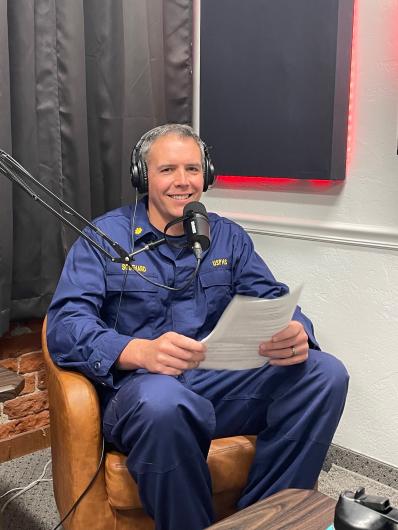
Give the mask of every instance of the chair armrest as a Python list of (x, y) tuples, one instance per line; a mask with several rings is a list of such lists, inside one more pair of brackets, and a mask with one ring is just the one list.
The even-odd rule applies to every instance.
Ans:
[[(102, 450), (102, 438), (100, 408), (97, 392), (91, 382), (80, 373), (61, 369), (53, 362), (47, 347), (45, 318), (42, 331), (42, 346), (44, 358), (48, 374), (48, 385), (53, 473), (54, 492), (58, 508), (62, 517), (81, 494), (92, 479), (98, 467)], [(85, 504), (92, 499), (92, 509), (99, 511), (99, 506), (95, 507), (96, 502), (107, 500), (104, 475), (104, 464), (101, 469), (97, 478), (86, 497)], [(64, 528), (70, 528), (65, 523)]]

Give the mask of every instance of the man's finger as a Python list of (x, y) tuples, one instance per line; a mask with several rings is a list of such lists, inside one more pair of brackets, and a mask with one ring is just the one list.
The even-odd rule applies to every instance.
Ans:
[(282, 358), (276, 359), (270, 359), (269, 364), (273, 366), (289, 366), (303, 363), (307, 360), (308, 356), (307, 354), (302, 354), (298, 355), (292, 356), (286, 358), (280, 359)]
[(206, 344), (195, 340), (189, 337), (175, 333), (170, 336), (172, 343), (182, 349), (190, 351), (203, 352), (207, 351), (207, 347)]
[(277, 342), (281, 340), (285, 340), (290, 338), (295, 337), (302, 331), (304, 331), (304, 327), (303, 326), (300, 322), (296, 321), (291, 321), (286, 328), (275, 334), (271, 339), (272, 342)]

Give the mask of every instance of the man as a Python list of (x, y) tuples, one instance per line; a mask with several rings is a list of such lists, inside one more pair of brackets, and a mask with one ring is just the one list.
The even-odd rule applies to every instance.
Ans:
[[(163, 245), (153, 251), (140, 253), (131, 267), (110, 262), (81, 238), (70, 251), (48, 314), (48, 343), (54, 359), (60, 366), (80, 370), (96, 384), (103, 408), (103, 431), (106, 440), (127, 455), (127, 467), (137, 483), (144, 508), (154, 519), (158, 530), (199, 530), (213, 523), (211, 484), (206, 461), (207, 452), (212, 438), (243, 434), (257, 434), (256, 453), (247, 484), (237, 507), (243, 508), (284, 488), (313, 488), (343, 410), (349, 377), (340, 361), (319, 350), (310, 321), (297, 308), (290, 324), (270, 340), (259, 345), (259, 354), (270, 360), (263, 368), (243, 371), (200, 370), (200, 363), (206, 356), (206, 346), (199, 341), (213, 329), (224, 309), (235, 294), (272, 298), (285, 294), (288, 287), (276, 281), (262, 259), (255, 253), (251, 239), (238, 224), (209, 213), (211, 246), (204, 254), (197, 277), (184, 289), (177, 291), (162, 287), (181, 288), (188, 282), (196, 265), (192, 250), (174, 245)], [(146, 134), (135, 148), (132, 158), (133, 184), (148, 194), (136, 207), (122, 207), (97, 219), (96, 224), (125, 248), (137, 248), (162, 236), (166, 225), (181, 215), (186, 204), (198, 200), (213, 178), (207, 149), (189, 126), (171, 124), (156, 128)], [(181, 224), (175, 224), (168, 233), (174, 242), (180, 243), (183, 232)]]

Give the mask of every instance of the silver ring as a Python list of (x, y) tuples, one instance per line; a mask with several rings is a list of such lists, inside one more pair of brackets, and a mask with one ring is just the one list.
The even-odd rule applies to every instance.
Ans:
[(291, 354), (292, 358), (294, 356), (298, 353), (297, 352), (294, 346), (291, 347), (292, 355)]

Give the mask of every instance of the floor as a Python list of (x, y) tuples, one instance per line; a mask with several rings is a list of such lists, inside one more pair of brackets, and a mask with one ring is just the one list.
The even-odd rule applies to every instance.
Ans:
[[(52, 492), (52, 481), (38, 482), (34, 487), (14, 499), (6, 507), (5, 504), (10, 497), (17, 492), (13, 492), (0, 499), (0, 504), (4, 509), (0, 526), (1, 530), (51, 530), (59, 523), (59, 518)], [(366, 487), (366, 493), (385, 496), (389, 497), (392, 505), (398, 508), (398, 490), (394, 488), (333, 464), (327, 467), (328, 471), (322, 471), (319, 481), (319, 490), (323, 493), (337, 499), (340, 492), (347, 489), (352, 491), (361, 486)], [(47, 462), (49, 462), (51, 457), (49, 448), (2, 464), (0, 466), (0, 497), (12, 488), (25, 487), (41, 476)], [(43, 479), (51, 479), (51, 463), (49, 463)]]

